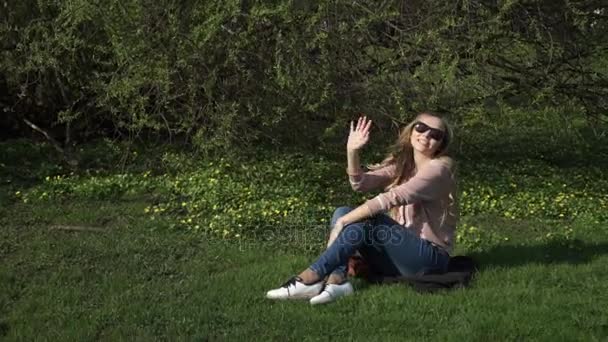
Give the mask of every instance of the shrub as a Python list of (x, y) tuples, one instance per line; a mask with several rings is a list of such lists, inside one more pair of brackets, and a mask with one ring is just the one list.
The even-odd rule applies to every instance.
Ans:
[(24, 117), (48, 129), (63, 142), (86, 141), (93, 136), (156, 138), (161, 141), (187, 141), (206, 151), (229, 147), (238, 149), (253, 142), (306, 145), (325, 139), (332, 141), (347, 119), (359, 112), (370, 113), (383, 128), (408, 119), (416, 111), (432, 109), (449, 113), (464, 127), (510, 115), (512, 107), (534, 116), (546, 107), (556, 109), (569, 121), (582, 114), (594, 124), (601, 127), (606, 110), (606, 22), (604, 10), (596, 1), (562, 2), (537, 1), (496, 3), (475, 1), (453, 2), (438, 1), (387, 2), (375, 7), (359, 1), (314, 2), (309, 0), (259, 1), (92, 0), (26, 0), (6, 2), (0, 17), (0, 107), (7, 115), (0, 118), (0, 126), (20, 135), (31, 130), (21, 122)]

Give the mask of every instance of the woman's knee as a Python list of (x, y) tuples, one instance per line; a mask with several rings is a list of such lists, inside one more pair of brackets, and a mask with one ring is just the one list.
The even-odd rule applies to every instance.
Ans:
[(354, 245), (358, 245), (362, 244), (365, 240), (365, 236), (366, 232), (365, 227), (361, 224), (351, 224), (343, 228), (340, 234), (344, 239), (348, 243)]
[(342, 207), (338, 207), (334, 212), (332, 216), (331, 223), (332, 229), (338, 219), (353, 210), (351, 207), (343, 206)]

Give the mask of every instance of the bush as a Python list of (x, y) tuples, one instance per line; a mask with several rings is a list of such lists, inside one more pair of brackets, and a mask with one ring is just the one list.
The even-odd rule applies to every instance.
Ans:
[(238, 1), (112, 0), (88, 1), (24, 0), (7, 2), (0, 16), (0, 107), (7, 115), (0, 119), (0, 126), (20, 135), (30, 131), (21, 120), (26, 118), (49, 130), (62, 141), (86, 141), (95, 136), (156, 138), (160, 141), (187, 141), (206, 151), (229, 147), (238, 149), (253, 142), (305, 145), (337, 139), (338, 128), (359, 112), (370, 113), (384, 129), (409, 118), (416, 111), (432, 109), (449, 113), (464, 127), (492, 119), (494, 115), (508, 116), (510, 108), (533, 110), (555, 108), (567, 118), (584, 113), (594, 124), (605, 128), (607, 67), (604, 34), (606, 30), (605, 9), (592, 0), (574, 3), (545, 1), (492, 3), (479, 1), (447, 2), (443, 1), (385, 2), (379, 7), (358, 1), (315, 2), (304, 0), (265, 2), (249, 0)]

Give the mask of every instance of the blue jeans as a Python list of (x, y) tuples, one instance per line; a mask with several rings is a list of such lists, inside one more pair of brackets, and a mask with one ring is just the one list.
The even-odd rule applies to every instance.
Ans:
[[(309, 268), (322, 278), (332, 273), (336, 273), (346, 278), (348, 258), (358, 251), (366, 262), (373, 273), (378, 276), (392, 276), (447, 272), (449, 255), (446, 251), (415, 235), (385, 214), (380, 214), (363, 221), (346, 225), (336, 239)], [(337, 220), (353, 209), (348, 207), (339, 207), (334, 213), (330, 225), (333, 229)]]

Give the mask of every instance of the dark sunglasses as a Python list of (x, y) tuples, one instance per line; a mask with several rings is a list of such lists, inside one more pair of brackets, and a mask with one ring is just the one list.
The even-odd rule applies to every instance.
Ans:
[(414, 128), (418, 133), (422, 133), (426, 132), (430, 130), (429, 137), (435, 140), (440, 141), (444, 138), (445, 132), (439, 129), (434, 128), (430, 127), (424, 123), (422, 122), (416, 122), (414, 126)]

